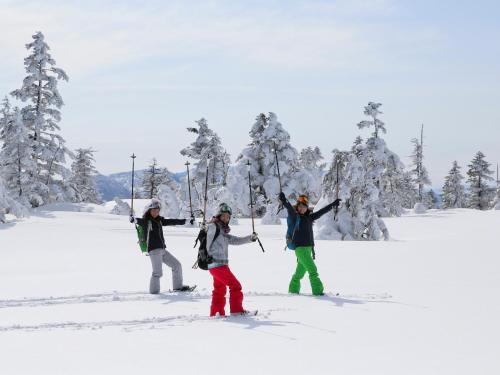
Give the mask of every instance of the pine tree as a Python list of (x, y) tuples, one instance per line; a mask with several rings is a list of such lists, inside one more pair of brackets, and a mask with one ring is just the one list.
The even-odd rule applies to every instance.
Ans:
[[(320, 207), (325, 205), (337, 197), (337, 188), (343, 203), (336, 216), (332, 215), (325, 215), (319, 222), (318, 239), (367, 240), (389, 239), (389, 232), (381, 216), (400, 215), (403, 211), (403, 206), (412, 199), (413, 188), (409, 182), (409, 175), (404, 170), (404, 166), (397, 155), (389, 150), (384, 140), (379, 136), (380, 131), (386, 132), (385, 125), (378, 117), (381, 104), (370, 102), (365, 108), (364, 114), (372, 117), (372, 121), (363, 121), (357, 125), (359, 128), (372, 127), (376, 129), (363, 145), (362, 137), (357, 137), (350, 151), (342, 151), (334, 150), (332, 163), (330, 168), (323, 180), (323, 196), (316, 206)], [(337, 185), (337, 174), (340, 178)]]
[(44, 189), (36, 177), (36, 165), (33, 153), (32, 140), (24, 123), (21, 113), (18, 108), (14, 108), (14, 112), (10, 113), (9, 108), (8, 101), (5, 101), (2, 113), (0, 136), (3, 145), (0, 151), (0, 171), (5, 179), (5, 184), (12, 197), (16, 197), (17, 201), (28, 208), (32, 206), (36, 206), (43, 201), (38, 192)]
[(485, 159), (485, 155), (479, 150), (469, 165), (469, 169), (467, 172), (470, 191), (468, 207), (483, 210), (489, 208), (493, 193), (493, 189), (487, 183), (494, 180), (491, 176), (493, 172), (489, 169), (490, 165)]
[(296, 176), (302, 194), (306, 194), (312, 204), (315, 204), (320, 198), (322, 190), (322, 183), (323, 175), (326, 164), (321, 162), (324, 158), (319, 148), (306, 147), (302, 150), (299, 157), (299, 167)]
[(427, 209), (433, 209), (438, 208), (438, 202), (439, 204), (438, 198), (434, 190), (431, 189), (425, 193), (424, 196), (424, 203)]
[[(251, 142), (242, 152), (237, 160), (237, 172), (241, 177), (242, 183), (247, 183), (248, 174), (246, 164), (249, 160), (251, 164), (252, 189), (255, 211), (257, 215), (263, 215), (262, 224), (279, 224), (277, 196), (280, 190), (280, 182), (278, 176), (278, 166), (280, 171), (282, 189), (291, 200), (296, 199), (304, 189), (304, 181), (308, 180), (305, 175), (299, 175), (299, 165), (298, 152), (290, 143), (290, 136), (274, 113), (270, 112), (268, 116), (261, 114), (257, 116), (256, 121), (250, 132)], [(279, 167), (276, 163), (276, 154), (278, 159)]]
[(499, 171), (499, 167), (497, 163), (496, 176), (496, 195), (494, 200), (492, 204), (492, 208), (496, 210), (500, 210), (500, 186)]
[(421, 134), (421, 138), (420, 142), (417, 138), (412, 139), (412, 143), (414, 144), (414, 150), (411, 156), (413, 169), (412, 170), (414, 177), (414, 182), (418, 188), (418, 198), (420, 203), (424, 202), (423, 201), (424, 195), (424, 186), (431, 184), (427, 171), (423, 163), (423, 124), (422, 127)]
[[(194, 167), (191, 173), (191, 184), (193, 209), (198, 212), (203, 208), (203, 203), (205, 183), (205, 179), (207, 168), (207, 160), (209, 160), (208, 171), (208, 176), (209, 190), (217, 189), (227, 184), (228, 171), (231, 163), (230, 156), (223, 147), (220, 137), (209, 127), (206, 119), (202, 118), (196, 122), (197, 126), (186, 129), (190, 132), (197, 135), (196, 140), (187, 147), (180, 151), (182, 155), (195, 160)], [(187, 197), (187, 188), (186, 184), (181, 184), (181, 197)], [(185, 208), (189, 203), (184, 199), (182, 204)], [(207, 205), (211, 208), (216, 203), (212, 202)], [(208, 195), (213, 196), (213, 194)]]
[(461, 208), (466, 207), (466, 197), (465, 190), (463, 184), (464, 177), (462, 175), (460, 171), (461, 168), (455, 160), (452, 167), (447, 177), (446, 175), (445, 182), (443, 187), (442, 200), (443, 208)]
[(22, 87), (11, 93), (14, 97), (28, 103), (22, 110), (23, 120), (30, 134), (35, 159), (37, 166), (38, 191), (36, 192), (39, 197), (43, 198), (43, 202), (38, 201), (32, 202), (35, 206), (40, 204), (58, 200), (63, 200), (68, 198), (69, 187), (67, 183), (70, 173), (65, 166), (66, 156), (72, 156), (71, 152), (66, 148), (64, 138), (59, 134), (60, 128), (58, 124), (61, 119), (60, 109), (64, 104), (58, 89), (58, 80), (68, 81), (68, 77), (63, 70), (55, 66), (56, 62), (49, 53), (50, 48), (44, 40), (44, 36), (40, 31), (33, 35), (33, 41), (25, 46), (31, 54), (23, 60), (28, 75), (24, 78)]
[(367, 116), (371, 117), (372, 119), (371, 121), (365, 120), (358, 123), (357, 125), (359, 129), (374, 127), (374, 131), (373, 136), (374, 138), (378, 138), (379, 130), (386, 134), (385, 123), (378, 119), (378, 115), (384, 113), (378, 110), (382, 104), (380, 103), (369, 102), (367, 106), (365, 106), (364, 113)]
[(72, 175), (70, 183), (75, 193), (74, 198), (74, 202), (83, 202), (100, 204), (102, 200), (96, 186), (96, 180), (97, 172), (94, 165), (95, 164), (94, 153), (95, 151), (90, 148), (81, 148), (76, 150), (76, 155), (71, 167)]
[(141, 185), (142, 193), (142, 197), (148, 199), (158, 198), (158, 193), (160, 185), (163, 183), (166, 177), (166, 173), (167, 172), (158, 167), (156, 158), (154, 158), (152, 162), (145, 171), (143, 175)]
[(6, 187), (3, 179), (0, 174), (0, 224), (6, 222), (6, 214), (11, 214), (17, 217), (21, 217), (28, 216), (29, 213), (25, 206), (16, 201), (9, 193)]

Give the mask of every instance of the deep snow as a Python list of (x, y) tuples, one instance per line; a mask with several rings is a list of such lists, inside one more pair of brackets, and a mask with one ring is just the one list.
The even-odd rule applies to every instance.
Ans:
[[(149, 260), (139, 252), (133, 228), (126, 217), (108, 214), (110, 206), (62, 204), (38, 210), (31, 218), (0, 226), (0, 373), (5, 374), (128, 374), (149, 373), (202, 374), (300, 374), (498, 374), (500, 370), (498, 355), (500, 330), (499, 273), (500, 211), (482, 212), (470, 210), (429, 211), (425, 214), (385, 219), (393, 240), (386, 242), (352, 242), (318, 241), (316, 247), (318, 268), (328, 294), (323, 297), (311, 297), (307, 277), (303, 282), (303, 296), (290, 296), (285, 292), (295, 265), (294, 253), (283, 251), (285, 226), (256, 226), (266, 250), (264, 255), (256, 243), (230, 249), (230, 266), (244, 286), (246, 308), (259, 308), (258, 317), (215, 319), (208, 318), (212, 280), (206, 272), (191, 269), (195, 256), (193, 245), (197, 229), (184, 227), (170, 227), (165, 230), (168, 248), (183, 262), (185, 283), (198, 285), (197, 292), (190, 294), (167, 293), (171, 283), (169, 270), (165, 267), (161, 295), (153, 296), (146, 293), (151, 272)], [(235, 234), (248, 234), (251, 229), (250, 221), (244, 219), (232, 229)]]

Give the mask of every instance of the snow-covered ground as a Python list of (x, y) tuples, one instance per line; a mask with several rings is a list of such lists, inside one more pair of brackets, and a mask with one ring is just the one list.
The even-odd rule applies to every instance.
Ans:
[[(307, 277), (303, 283), (303, 296), (291, 296), (286, 293), (288, 282), (296, 264), (293, 253), (283, 251), (285, 226), (256, 226), (266, 250), (265, 255), (255, 243), (230, 249), (230, 266), (244, 286), (246, 308), (259, 310), (259, 315), (251, 318), (208, 319), (212, 278), (205, 272), (191, 269), (195, 256), (193, 245), (197, 229), (182, 227), (166, 228), (168, 248), (183, 262), (185, 282), (198, 285), (198, 292), (190, 294), (168, 293), (171, 286), (170, 271), (165, 267), (161, 295), (155, 296), (146, 293), (151, 273), (149, 259), (140, 253), (133, 228), (125, 216), (108, 215), (110, 207), (90, 205), (56, 205), (38, 211), (29, 219), (0, 226), (0, 374), (139, 374), (145, 373), (194, 374), (500, 374), (500, 270), (500, 211), (479, 212), (470, 210), (430, 211), (423, 215), (409, 215), (385, 220), (393, 238), (390, 242), (346, 242), (318, 241), (316, 249), (319, 271), (328, 294), (322, 297), (311, 297)], [(252, 230), (248, 220), (241, 220), (232, 233), (247, 234)]]

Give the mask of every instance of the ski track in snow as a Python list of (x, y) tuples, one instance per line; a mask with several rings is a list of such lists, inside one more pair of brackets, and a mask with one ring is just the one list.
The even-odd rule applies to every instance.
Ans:
[[(0, 309), (6, 308), (27, 307), (37, 307), (72, 304), (98, 303), (121, 302), (156, 301), (160, 301), (180, 299), (204, 299), (211, 298), (211, 294), (193, 293), (166, 293), (155, 295), (142, 292), (114, 292), (111, 293), (75, 295), (56, 297), (34, 298), (12, 299), (0, 300)], [(251, 291), (243, 293), (248, 297), (277, 297), (290, 298), (311, 297), (321, 299), (329, 298), (336, 299), (340, 302), (350, 300), (347, 302), (361, 304), (368, 301), (380, 301), (389, 300), (393, 297), (388, 293), (377, 294), (370, 293), (364, 294), (345, 294), (327, 293), (323, 296), (312, 296), (307, 294), (295, 295), (287, 293), (271, 292), (255, 292)]]
[[(72, 321), (45, 323), (28, 325), (16, 324), (5, 326), (0, 326), (0, 333), (13, 332), (33, 332), (59, 330), (98, 330), (106, 328), (120, 328), (127, 332), (148, 329), (164, 329), (169, 327), (186, 325), (198, 322), (227, 322), (241, 324), (251, 329), (274, 326), (299, 325), (310, 329), (332, 333), (337, 332), (296, 321), (270, 320), (272, 312), (284, 312), (292, 310), (288, 308), (276, 308), (262, 311), (257, 316), (247, 317), (222, 317), (212, 318), (205, 315), (192, 314), (188, 315), (177, 315), (161, 317), (149, 317), (141, 319), (123, 320), (112, 320), (92, 322), (82, 322)], [(192, 293), (166, 293), (155, 295), (142, 292), (116, 292), (110, 293), (75, 295), (57, 297), (13, 299), (0, 300), (0, 309), (50, 307), (61, 305), (96, 303), (129, 302), (160, 301), (184, 299), (185, 300), (210, 299), (212, 294)], [(323, 296), (316, 297), (307, 294), (297, 295), (275, 292), (255, 292), (251, 291), (245, 293), (245, 297), (311, 298), (319, 300), (328, 300), (339, 306), (346, 304), (360, 305), (371, 302), (390, 302), (391, 297), (388, 293), (376, 294), (360, 294), (338, 295), (334, 293), (328, 293)], [(288, 340), (295, 340), (295, 338), (274, 333), (258, 330), (262, 334), (276, 335)]]

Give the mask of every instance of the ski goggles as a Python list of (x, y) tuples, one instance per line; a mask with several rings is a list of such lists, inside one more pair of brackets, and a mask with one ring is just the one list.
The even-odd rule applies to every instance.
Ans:
[(225, 213), (229, 213), (227, 214), (232, 215), (232, 211), (230, 207), (227, 204), (223, 203), (219, 205), (219, 215)]
[(302, 204), (308, 207), (309, 205), (309, 201), (308, 197), (304, 195), (300, 195), (297, 200), (297, 205), (300, 204)]

